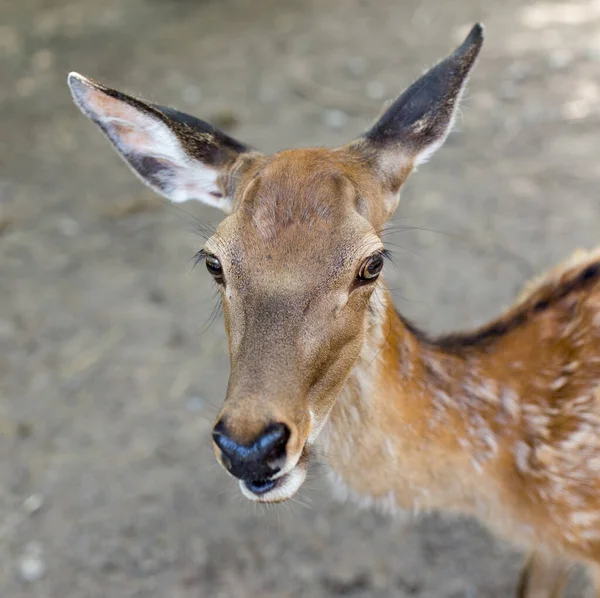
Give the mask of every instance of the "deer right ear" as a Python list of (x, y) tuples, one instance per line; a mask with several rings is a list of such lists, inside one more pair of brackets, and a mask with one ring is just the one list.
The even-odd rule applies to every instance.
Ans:
[(175, 203), (193, 199), (220, 208), (229, 214), (232, 209), (232, 192), (228, 176), (245, 155), (257, 156), (247, 147), (203, 121), (172, 109), (144, 102), (101, 85), (76, 73), (69, 73), (68, 82), (75, 103), (86, 116), (96, 123), (121, 156), (143, 182)]
[(372, 128), (350, 146), (372, 159), (377, 171), (389, 193), (389, 197), (384, 208), (388, 218), (397, 206), (399, 189), (414, 167), (425, 162), (444, 142), (451, 130), (462, 94), (483, 42), (483, 26), (477, 23), (455, 51), (424, 74), (405, 90), (390, 106)]

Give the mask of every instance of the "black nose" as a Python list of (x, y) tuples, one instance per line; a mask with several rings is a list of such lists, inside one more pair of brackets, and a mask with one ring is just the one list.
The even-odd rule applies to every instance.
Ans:
[(278, 472), (284, 464), (286, 455), (286, 445), (290, 436), (289, 427), (282, 423), (273, 423), (269, 425), (249, 444), (239, 444), (228, 431), (222, 419), (215, 426), (213, 430), (213, 440), (221, 451), (223, 464), (233, 476), (246, 480), (266, 480)]

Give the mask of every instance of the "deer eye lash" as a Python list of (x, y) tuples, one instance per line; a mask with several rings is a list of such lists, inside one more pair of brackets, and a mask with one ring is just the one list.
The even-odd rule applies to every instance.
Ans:
[(194, 268), (208, 257), (211, 255), (203, 249), (200, 249), (191, 259), (193, 263), (193, 268)]
[(385, 262), (392, 262), (393, 260), (392, 252), (390, 250), (383, 248), (385, 249), (381, 249), (379, 253)]

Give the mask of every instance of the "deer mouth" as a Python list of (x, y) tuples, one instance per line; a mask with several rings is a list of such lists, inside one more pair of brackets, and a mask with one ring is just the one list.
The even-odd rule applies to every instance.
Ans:
[(255, 502), (270, 503), (274, 503), (283, 502), (294, 496), (305, 481), (310, 457), (308, 448), (306, 446), (297, 462), (288, 472), (278, 476), (267, 479), (257, 480), (240, 480), (239, 483), (242, 494), (247, 498)]

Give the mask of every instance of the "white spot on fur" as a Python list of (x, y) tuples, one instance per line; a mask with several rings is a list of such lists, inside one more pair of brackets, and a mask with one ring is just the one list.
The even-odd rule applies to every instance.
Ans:
[(580, 361), (575, 360), (569, 363), (564, 366), (563, 371), (567, 373), (573, 373), (578, 369), (579, 369), (581, 365)]
[(585, 528), (579, 532), (579, 537), (585, 541), (597, 541), (600, 537), (600, 529), (596, 528)]
[(570, 517), (572, 524), (576, 526), (587, 526), (596, 525), (600, 520), (600, 511), (597, 510), (593, 511), (581, 511), (572, 513)]
[(434, 392), (435, 397), (438, 401), (439, 403), (445, 407), (449, 407), (452, 403), (452, 401), (449, 395), (444, 391), (439, 389), (435, 389)]
[(566, 385), (568, 381), (568, 377), (566, 376), (560, 376), (560, 377), (556, 379), (553, 383), (550, 384), (550, 388), (552, 391), (556, 391), (561, 389), (562, 388)]
[(521, 472), (526, 472), (530, 471), (529, 457), (531, 452), (531, 448), (525, 443), (521, 441), (518, 441), (515, 446), (515, 459), (517, 467)]
[(490, 452), (495, 456), (498, 452), (498, 443), (494, 434), (489, 429), (483, 430), (483, 440)]
[(520, 409), (519, 398), (516, 392), (511, 388), (507, 386), (503, 386), (499, 394), (501, 411), (507, 414), (509, 420), (516, 421), (518, 420), (520, 413)]
[(431, 356), (428, 355), (424, 357), (424, 363), (431, 371), (436, 377), (439, 381), (448, 382), (451, 380), (450, 373), (446, 370), (441, 362)]
[(390, 438), (386, 438), (384, 441), (384, 446), (387, 453), (391, 458), (395, 459), (396, 457), (396, 452), (394, 444)]
[(482, 400), (489, 403), (495, 403), (498, 399), (497, 383), (495, 381), (488, 379), (484, 379), (476, 381), (470, 377), (464, 381), (463, 386), (465, 392), (468, 396)]

